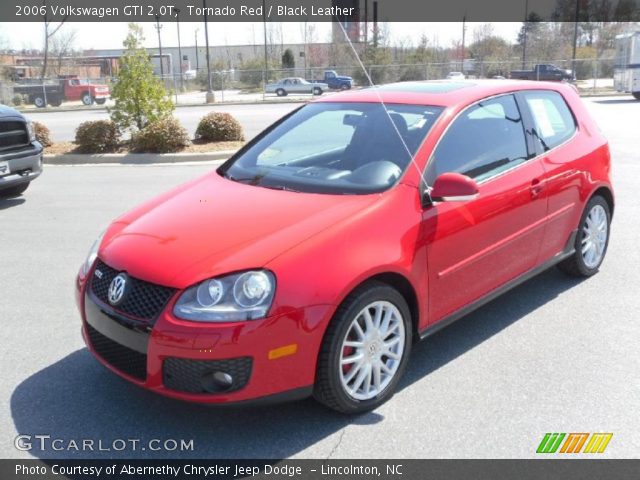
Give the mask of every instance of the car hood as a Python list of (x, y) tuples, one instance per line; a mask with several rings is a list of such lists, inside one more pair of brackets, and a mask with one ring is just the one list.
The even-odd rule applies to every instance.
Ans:
[(262, 267), (271, 260), (323, 230), (349, 218), (379, 199), (379, 195), (330, 195), (299, 193), (265, 188), (241, 184), (225, 179), (214, 172), (150, 201), (115, 221), (108, 230), (99, 253), (100, 258), (114, 268), (125, 271), (137, 278), (177, 288), (185, 288), (203, 279), (234, 271)]

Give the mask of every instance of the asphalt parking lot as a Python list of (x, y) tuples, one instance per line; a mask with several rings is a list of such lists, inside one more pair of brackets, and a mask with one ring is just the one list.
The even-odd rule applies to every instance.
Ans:
[[(351, 419), (328, 410), (310, 400), (264, 408), (219, 410), (167, 400), (128, 384), (99, 366), (83, 346), (73, 292), (74, 276), (95, 236), (114, 217), (153, 195), (212, 169), (211, 165), (49, 167), (21, 198), (0, 201), (0, 316), (2, 324), (0, 403), (0, 458), (164, 457), (241, 458), (257, 457), (340, 458), (532, 458), (545, 432), (613, 432), (613, 438), (601, 458), (640, 457), (640, 317), (640, 250), (637, 246), (640, 233), (640, 160), (637, 137), (640, 102), (624, 97), (585, 100), (611, 142), (617, 203), (608, 255), (599, 274), (585, 281), (571, 279), (553, 269), (533, 279), (415, 347), (398, 395), (374, 412)], [(108, 444), (115, 439), (193, 439), (195, 450), (190, 452), (114, 451), (18, 451), (13, 444), (17, 434), (43, 434), (66, 440), (101, 439)]]

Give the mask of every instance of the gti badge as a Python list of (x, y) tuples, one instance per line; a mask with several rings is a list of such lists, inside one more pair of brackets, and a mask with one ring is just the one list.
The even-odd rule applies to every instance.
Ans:
[(120, 273), (111, 281), (108, 292), (108, 300), (111, 305), (115, 306), (121, 303), (125, 296), (127, 288), (127, 284), (128, 276), (124, 273)]

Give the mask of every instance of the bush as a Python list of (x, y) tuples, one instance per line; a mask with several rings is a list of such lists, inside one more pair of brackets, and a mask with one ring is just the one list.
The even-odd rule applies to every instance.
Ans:
[(36, 140), (41, 143), (45, 147), (50, 147), (53, 143), (50, 137), (50, 130), (43, 124), (34, 120), (33, 124)]
[(188, 132), (175, 117), (165, 117), (147, 125), (145, 128), (133, 134), (132, 139), (132, 150), (139, 152), (162, 153), (170, 153), (179, 151), (190, 144)]
[(228, 113), (213, 112), (204, 116), (200, 121), (196, 130), (195, 138), (199, 140), (218, 142), (219, 141), (240, 141), (244, 140), (243, 130), (240, 124), (232, 115)]
[(12, 99), (12, 104), (15, 106), (21, 106), (24, 102), (24, 98), (22, 94), (15, 94)]
[(76, 130), (75, 142), (78, 146), (79, 151), (85, 153), (102, 153), (114, 151), (118, 146), (120, 134), (115, 123), (109, 120), (99, 120), (95, 121), (89, 121), (81, 123)]

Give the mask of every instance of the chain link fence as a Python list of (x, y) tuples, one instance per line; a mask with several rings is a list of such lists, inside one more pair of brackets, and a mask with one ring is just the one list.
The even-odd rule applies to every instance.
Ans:
[[(440, 63), (369, 65), (365, 66), (366, 72), (359, 66), (350, 65), (322, 67), (258, 70), (231, 69), (227, 70), (211, 70), (211, 85), (215, 98), (215, 103), (256, 102), (274, 98), (276, 94), (265, 94), (264, 85), (290, 76), (316, 81), (323, 81), (325, 70), (335, 70), (338, 75), (352, 77), (356, 88), (369, 86), (369, 78), (376, 84), (381, 84), (406, 81), (420, 81), (444, 79), (453, 72), (461, 72), (467, 79), (509, 78), (515, 70), (530, 70), (535, 79), (534, 69), (536, 64), (552, 64), (562, 69), (575, 71), (576, 85), (583, 94), (601, 94), (614, 93), (613, 86), (614, 58), (601, 58), (547, 61), (527, 60), (523, 66), (522, 59), (513, 58), (500, 61), (482, 61), (470, 59)], [(109, 97), (112, 85), (118, 80), (115, 76), (66, 75), (42, 81), (38, 78), (17, 78), (0, 80), (0, 103), (22, 108), (30, 108), (104, 104), (109, 107), (113, 102)], [(179, 73), (157, 75), (177, 105), (204, 104), (209, 82), (206, 67)], [(308, 95), (291, 94), (289, 98), (309, 99), (311, 88)]]

